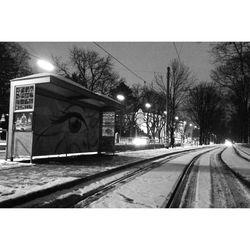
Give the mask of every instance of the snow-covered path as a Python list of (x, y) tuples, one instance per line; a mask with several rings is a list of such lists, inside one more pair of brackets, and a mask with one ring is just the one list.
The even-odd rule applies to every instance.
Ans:
[[(0, 201), (6, 200), (30, 193), (36, 191), (45, 189), (52, 186), (58, 185), (62, 183), (84, 177), (123, 165), (145, 159), (148, 159), (156, 156), (163, 155), (169, 152), (183, 150), (183, 148), (168, 149), (162, 148), (161, 149), (157, 149), (134, 151), (121, 152), (116, 154), (115, 156), (110, 155), (101, 157), (93, 156), (84, 157), (76, 161), (73, 158), (72, 161), (64, 162), (63, 161), (59, 162), (52, 160), (46, 164), (36, 164), (12, 162), (6, 162), (1, 159), (0, 166)], [(185, 149), (191, 149), (189, 147)]]
[(248, 181), (250, 181), (250, 162), (238, 156), (235, 151), (233, 147), (228, 147), (222, 154), (222, 158), (225, 163), (233, 170), (243, 177), (245, 179)]
[[(155, 169), (141, 176), (134, 179), (134, 180), (123, 185), (94, 202), (88, 207), (95, 208), (134, 208), (151, 207), (153, 208), (162, 207), (166, 200), (171, 194), (174, 186), (185, 166), (197, 155), (201, 153), (201, 151), (198, 152), (193, 152), (170, 161)], [(81, 207), (81, 202), (77, 204), (77, 207)], [(212, 149), (203, 149), (202, 151), (207, 151)]]
[[(248, 188), (230, 172), (228, 168), (224, 166), (219, 155), (223, 150), (224, 158), (231, 162), (230, 167), (234, 166), (236, 160), (232, 163), (232, 148), (226, 148), (222, 145), (221, 147), (210, 152), (204, 154), (196, 161), (188, 178), (187, 185), (183, 192), (182, 200), (179, 207), (208, 208), (215, 207), (219, 208), (234, 207), (250, 207), (250, 189)], [(194, 156), (200, 154), (194, 152), (170, 161), (155, 169), (143, 175), (136, 178), (132, 181), (125, 184), (114, 190), (88, 206), (92, 208), (136, 208), (149, 207), (154, 208), (161, 207), (168, 199), (173, 190), (174, 186), (185, 166)], [(249, 170), (250, 166), (246, 164), (240, 163), (245, 167), (245, 171)], [(81, 202), (76, 205), (81, 208)], [(231, 156), (224, 156), (228, 154)]]

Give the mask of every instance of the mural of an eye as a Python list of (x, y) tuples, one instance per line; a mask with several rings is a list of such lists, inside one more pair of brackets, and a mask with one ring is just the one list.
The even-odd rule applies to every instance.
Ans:
[(79, 132), (80, 128), (81, 130), (81, 121), (79, 119), (75, 118), (71, 118), (70, 120), (69, 118), (69, 124), (68, 122), (70, 132), (72, 133), (76, 133)]
[(41, 109), (37, 113), (35, 131), (35, 147), (34, 151), (36, 155), (58, 154), (73, 153), (96, 151), (98, 150), (99, 140), (99, 130), (100, 132), (99, 123), (99, 112), (88, 108), (66, 103), (58, 100), (42, 96), (38, 96), (37, 103), (40, 103)]

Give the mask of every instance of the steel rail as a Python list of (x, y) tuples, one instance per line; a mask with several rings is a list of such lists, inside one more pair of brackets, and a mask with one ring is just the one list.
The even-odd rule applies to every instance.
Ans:
[(234, 145), (233, 148), (236, 154), (241, 158), (245, 160), (250, 162), (250, 159), (246, 157), (243, 155), (242, 154), (242, 153), (250, 156), (250, 154), (246, 152), (245, 151), (240, 149), (241, 148), (236, 148)]
[(166, 200), (163, 204), (162, 207), (165, 208), (179, 208), (181, 202), (183, 197), (183, 193), (187, 184), (188, 179), (189, 175), (191, 172), (195, 162), (203, 155), (208, 153), (214, 150), (218, 149), (218, 147), (212, 149), (201, 153), (192, 158), (192, 160), (187, 164), (177, 180), (174, 185), (172, 190)]
[(61, 184), (44, 189), (36, 191), (17, 197), (6, 200), (0, 202), (0, 208), (7, 208), (18, 207), (26, 203), (28, 203), (40, 198), (50, 195), (57, 192), (57, 191), (61, 191), (66, 190), (70, 188), (74, 188), (75, 186), (82, 185), (91, 181), (95, 181), (98, 179), (107, 177), (121, 172), (145, 163), (170, 156), (183, 153), (183, 154), (203, 149), (205, 148), (194, 148), (196, 149), (191, 149), (174, 152), (170, 152), (165, 154), (131, 163), (120, 166), (119, 167), (104, 171), (88, 176), (80, 178), (78, 178), (74, 180), (62, 183)]
[(124, 184), (134, 179), (139, 176), (143, 175), (143, 174), (161, 166), (162, 165), (168, 162), (185, 154), (190, 153), (188, 152), (177, 152), (173, 155), (165, 157), (167, 159), (162, 159), (161, 161), (157, 162), (152, 161), (151, 165), (149, 161), (147, 166), (146, 166), (130, 172), (121, 177), (120, 177), (105, 184), (97, 187), (81, 195), (74, 195), (74, 194), (69, 197), (66, 197), (66, 199), (57, 200), (39, 207), (72, 207), (70, 208), (77, 206), (77, 203), (81, 203), (81, 207), (87, 207), (87, 206), (100, 198), (105, 195), (119, 186)]

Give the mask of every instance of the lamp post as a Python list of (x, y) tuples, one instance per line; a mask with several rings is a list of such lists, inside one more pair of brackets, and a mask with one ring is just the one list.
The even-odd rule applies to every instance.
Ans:
[(166, 116), (166, 145), (168, 148), (169, 144), (169, 120), (170, 116), (169, 118), (170, 108), (170, 67), (167, 67), (167, 81), (166, 98), (166, 113), (167, 111)]
[[(122, 118), (123, 114), (121, 110), (120, 115), (120, 125), (119, 138), (119, 142), (120, 142), (122, 130)], [(121, 94), (119, 94), (116, 96), (117, 100), (120, 100), (118, 101), (123, 102), (125, 100), (125, 96)]]
[[(145, 103), (146, 110), (147, 108), (148, 110), (153, 106), (151, 104), (147, 102), (148, 103)], [(148, 120), (149, 114), (148, 116), (149, 112), (148, 111), (147, 118), (147, 124), (146, 122), (147, 130), (147, 134), (149, 130), (149, 126), (148, 124), (149, 118)]]

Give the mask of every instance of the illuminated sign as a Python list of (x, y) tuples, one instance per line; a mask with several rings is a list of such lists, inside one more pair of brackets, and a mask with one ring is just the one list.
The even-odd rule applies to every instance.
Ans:
[(114, 136), (115, 122), (115, 112), (105, 112), (103, 113), (102, 130), (102, 136), (109, 136), (113, 137)]

